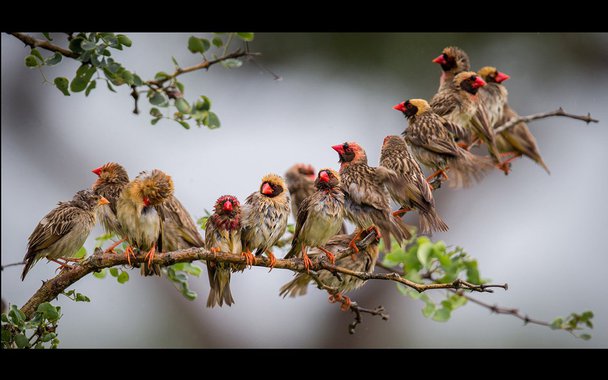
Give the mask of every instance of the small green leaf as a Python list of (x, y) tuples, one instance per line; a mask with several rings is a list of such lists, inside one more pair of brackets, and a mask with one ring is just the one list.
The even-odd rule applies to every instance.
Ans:
[(191, 109), (190, 105), (189, 104), (186, 100), (182, 98), (179, 98), (175, 100), (175, 105), (178, 110), (182, 113), (186, 114), (190, 113)]
[(150, 103), (154, 105), (161, 106), (165, 105), (166, 107), (167, 99), (162, 93), (158, 92), (154, 92), (154, 94), (149, 100)]
[(221, 125), (220, 121), (216, 114), (210, 111), (208, 114), (207, 123), (206, 125), (211, 129), (215, 129), (220, 127)]
[(154, 107), (153, 106), (150, 110), (150, 115), (154, 117), (158, 118), (162, 117), (162, 114), (158, 108)]
[(420, 244), (418, 248), (417, 255), (418, 260), (422, 263), (425, 267), (429, 265), (430, 263), (429, 259), (432, 252), (432, 250), (433, 244), (429, 242), (425, 242), (421, 244)]
[(235, 58), (231, 58), (223, 61), (222, 60), (222, 65), (227, 68), (237, 68), (241, 66), (243, 62), (240, 60)]
[(54, 83), (57, 88), (66, 96), (70, 96), (70, 94), (68, 90), (69, 81), (67, 78), (63, 77), (58, 77), (54, 79)]
[(428, 318), (429, 317), (435, 312), (436, 306), (434, 303), (430, 302), (428, 303), (426, 303), (425, 307), (422, 309), (422, 313), (424, 317)]
[(133, 84), (138, 87), (143, 85), (143, 80), (137, 74), (133, 74)]
[(591, 339), (591, 335), (589, 334), (581, 334), (579, 337), (582, 339), (586, 341)]
[(172, 61), (176, 67), (179, 67), (179, 65), (175, 57), (171, 56), (173, 57), (171, 57)]
[(183, 128), (188, 129), (190, 129), (190, 126), (188, 122), (181, 120), (174, 120), (177, 121)]
[(134, 78), (133, 75), (130, 71), (126, 70), (124, 70), (121, 74), (121, 76), (128, 85), (133, 85)]
[(199, 225), (202, 230), (205, 230), (206, 224), (209, 217), (210, 216), (203, 216), (197, 220), (197, 224)]
[(55, 65), (61, 62), (62, 58), (62, 55), (59, 53), (55, 53), (54, 55), (50, 57), (45, 61), (46, 65), (51, 66)]
[(191, 301), (194, 301), (197, 297), (197, 293), (188, 289), (189, 290), (185, 290), (181, 293), (185, 296), (184, 297)]
[(122, 284), (126, 283), (129, 279), (129, 275), (126, 271), (122, 271), (118, 277), (117, 276), (117, 281)]
[(122, 34), (118, 34), (117, 36), (118, 40), (119, 43), (125, 46), (130, 47), (132, 46), (132, 41), (127, 36)]
[(436, 311), (432, 319), (435, 321), (442, 322), (446, 322), (451, 316), (451, 310), (445, 308), (441, 308)]
[(156, 119), (152, 119), (151, 122), (152, 125), (156, 125), (161, 118), (154, 118)]
[(115, 267), (113, 267), (109, 269), (110, 275), (114, 277), (118, 277), (119, 273), (118, 274), (118, 269)]
[(550, 328), (554, 330), (560, 329), (562, 328), (563, 320), (561, 317), (558, 317), (551, 322)]
[(157, 72), (155, 75), (155, 80), (163, 80), (171, 77), (170, 76), (168, 73), (164, 72), (160, 71), (162, 72)]
[(109, 81), (106, 81), (107, 87), (110, 91), (115, 92), (116, 92), (112, 86)]
[(252, 41), (254, 38), (254, 33), (252, 32), (237, 32), (237, 36), (243, 40), (246, 41)]
[(47, 40), (52, 41), (54, 40), (50, 37), (49, 32), (42, 32), (43, 35)]
[(82, 247), (81, 247), (73, 257), (76, 258), (82, 258), (86, 256), (86, 250), (84, 246)]
[(35, 48), (32, 48), (31, 51), (31, 55), (32, 55), (39, 59), (40, 63), (43, 64), (45, 60), (41, 53)]
[(19, 325), (17, 326), (21, 326), (25, 323), (26, 318), (25, 314), (15, 305), (11, 305), (11, 306), (10, 310), (8, 314), (9, 318), (11, 318), (13, 323)]
[(73, 92), (79, 92), (84, 91), (86, 87), (91, 78), (96, 71), (95, 67), (88, 65), (82, 65), (78, 70), (76, 76), (70, 84), (70, 90)]
[(11, 333), (7, 330), (9, 329), (2, 328), (1, 333), (1, 341), (7, 343), (11, 341)]
[(34, 55), (29, 55), (25, 57), (25, 65), (30, 68), (35, 68), (41, 65)]
[(8, 323), (8, 317), (6, 313), (2, 313), (1, 316), (1, 321), (5, 323)]
[(41, 339), (42, 342), (48, 342), (55, 338), (57, 335), (54, 333), (48, 333), (44, 335), (43, 336)]
[(223, 41), (222, 39), (218, 37), (214, 37), (212, 40), (212, 44), (217, 47), (219, 47), (223, 46)]
[(82, 37), (76, 37), (70, 41), (68, 46), (71, 51), (78, 54), (82, 53), (84, 51), (81, 46), (81, 45), (84, 40)]
[(83, 50), (88, 51), (90, 51), (96, 48), (97, 45), (93, 42), (88, 40), (83, 40), (83, 41), (80, 46)]
[(37, 311), (38, 312), (43, 314), (45, 318), (49, 320), (50, 321), (55, 321), (60, 318), (58, 317), (60, 316), (58, 311), (56, 307), (52, 306), (49, 302), (44, 302), (38, 306)]
[(175, 81), (175, 84), (176, 86), (183, 95), (184, 93), (184, 87), (183, 83), (179, 82), (180, 81)]
[(30, 345), (29, 341), (25, 335), (21, 334), (17, 334), (16, 336), (15, 334), (15, 342), (18, 348), (26, 348), (30, 347)]
[(581, 317), (583, 320), (587, 320), (593, 318), (594, 316), (593, 312), (591, 311), (586, 311), (582, 313)]
[(80, 293), (76, 293), (75, 301), (78, 302), (90, 302), (90, 300), (87, 296)]
[(108, 240), (113, 239), (111, 238), (115, 235), (112, 233), (105, 233), (95, 238), (96, 243), (95, 244), (95, 248), (99, 248)]
[(203, 53), (210, 48), (210, 44), (208, 40), (191, 36), (188, 41), (188, 49), (193, 53)]
[(107, 269), (105, 268), (104, 268), (99, 272), (93, 272), (93, 276), (99, 279), (102, 279), (106, 277), (107, 273)]

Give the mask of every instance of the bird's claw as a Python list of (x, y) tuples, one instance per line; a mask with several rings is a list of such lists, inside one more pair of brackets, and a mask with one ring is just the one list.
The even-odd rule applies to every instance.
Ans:
[(249, 251), (246, 251), (241, 253), (241, 255), (245, 257), (246, 265), (247, 266), (248, 266), (251, 268), (254, 262), (255, 262), (255, 258), (253, 254)]

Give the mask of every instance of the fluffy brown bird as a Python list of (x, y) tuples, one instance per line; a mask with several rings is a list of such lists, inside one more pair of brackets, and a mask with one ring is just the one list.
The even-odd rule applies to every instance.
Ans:
[(149, 172), (143, 172), (126, 186), (117, 202), (117, 217), (122, 231), (120, 235), (130, 243), (125, 252), (130, 263), (130, 257), (133, 253), (132, 247), (148, 252), (146, 256), (147, 261), (142, 266), (142, 274), (147, 276), (153, 274), (160, 275), (160, 265), (151, 265), (156, 251), (165, 252), (162, 235), (164, 217), (161, 205), (173, 194), (174, 188), (172, 178), (157, 168)]
[[(205, 247), (214, 252), (223, 252), (238, 253), (242, 252), (241, 233), (241, 214), (240, 203), (236, 197), (229, 195), (225, 195), (218, 198), (214, 206), (214, 212), (207, 221), (205, 229)], [(234, 271), (236, 267), (227, 263), (213, 262), (207, 264), (210, 286), (210, 290), (207, 301), (207, 307), (222, 306), (224, 302), (230, 307), (234, 302), (230, 288), (230, 284), (231, 270)]]
[[(28, 239), (28, 249), (24, 258), (25, 266), (21, 275), (22, 281), (34, 264), (44, 257), (51, 261), (58, 263), (63, 268), (69, 268), (68, 261), (78, 261), (72, 258), (84, 244), (96, 221), (96, 211), (98, 207), (110, 203), (107, 199), (88, 189), (76, 193), (71, 201), (61, 202), (40, 221)], [(63, 262), (58, 260), (62, 258)]]
[(104, 228), (105, 232), (119, 235), (121, 230), (116, 216), (118, 200), (124, 188), (129, 182), (128, 172), (122, 166), (114, 162), (110, 162), (91, 171), (99, 177), (92, 187), (94, 192), (106, 198), (109, 202), (109, 204), (102, 206), (97, 209), (97, 217)]
[(305, 198), (315, 192), (315, 183), (316, 173), (313, 167), (302, 163), (298, 163), (289, 168), (285, 174), (285, 181), (291, 197), (291, 209), (294, 219), (297, 219), (298, 211), (301, 204)]
[(500, 163), (499, 153), (496, 146), (494, 131), (489, 123), (485, 110), (481, 105), (481, 102), (477, 94), (480, 88), (486, 85), (486, 82), (474, 72), (463, 72), (456, 75), (450, 85), (446, 86), (432, 98), (430, 105), (435, 113), (443, 117), (452, 123), (462, 127), (467, 131), (466, 142), (470, 147), (478, 138), (487, 145), (489, 151), (496, 163)]
[[(489, 109), (490, 121), (493, 128), (497, 128), (510, 120), (520, 116), (508, 105), (508, 91), (502, 83), (510, 77), (493, 67), (488, 66), (479, 70), (478, 74), (489, 84), (480, 90), (480, 94), (485, 105)], [(496, 137), (496, 144), (500, 153), (513, 153), (513, 156), (505, 161), (505, 164), (520, 156), (524, 155), (530, 158), (543, 167), (548, 174), (551, 174), (541, 155), (535, 138), (527, 126), (526, 122), (520, 122), (513, 127), (500, 133)]]
[(443, 89), (445, 85), (450, 83), (457, 74), (471, 69), (469, 58), (467, 54), (461, 49), (454, 46), (443, 48), (442, 54), (431, 61), (441, 65), (442, 73), (440, 80), (439, 92)]
[(268, 174), (262, 178), (262, 183), (259, 190), (248, 196), (242, 208), (242, 241), (243, 255), (246, 257), (248, 266), (252, 264), (254, 258), (251, 251), (255, 250), (255, 256), (266, 253), (270, 261), (271, 269), (276, 260), (275, 256), (270, 250), (286, 231), (288, 218), (290, 211), (290, 198), (286, 190), (286, 186), (284, 180), (279, 176), (275, 174)]
[(366, 154), (363, 148), (355, 142), (347, 142), (331, 147), (339, 154), (340, 172), (342, 183), (342, 188), (345, 194), (345, 216), (355, 224), (359, 230), (351, 242), (354, 251), (358, 251), (355, 244), (363, 230), (371, 228), (379, 229), (378, 233), (384, 240), (386, 248), (390, 250), (391, 244), (391, 236), (395, 237), (399, 245), (411, 237), (408, 227), (401, 219), (392, 215), (389, 203), (389, 195), (385, 185), (390, 177), (396, 178), (396, 173), (389, 169), (382, 167), (369, 167)]
[(397, 175), (397, 178), (387, 182), (387, 188), (393, 200), (402, 206), (402, 212), (406, 212), (412, 209), (418, 210), (420, 217), (420, 228), (422, 233), (429, 233), (433, 231), (447, 231), (448, 227), (437, 213), (431, 187), (426, 180), (419, 165), (410, 152), (405, 141), (399, 136), (387, 136), (384, 140), (381, 152), (380, 166), (393, 170)]
[[(336, 266), (346, 268), (354, 271), (367, 272), (373, 272), (379, 253), (378, 244), (380, 240), (376, 238), (372, 240), (366, 248), (356, 255), (350, 255), (337, 260)], [(357, 277), (341, 274), (341, 279), (325, 269), (317, 272), (320, 281), (326, 285), (337, 289), (341, 292), (348, 292), (362, 286), (365, 282)], [(309, 274), (303, 273), (298, 273), (294, 279), (284, 285), (280, 289), (280, 295), (284, 297), (288, 295), (292, 297), (302, 296), (306, 294), (308, 285), (313, 279)], [(337, 235), (331, 238), (326, 245), (327, 248), (335, 252), (339, 252), (348, 249), (350, 241), (355, 237), (355, 233), (349, 235), (345, 234)], [(309, 255), (314, 258), (321, 254), (320, 250), (314, 248), (309, 251)], [(362, 238), (365, 238), (367, 232), (363, 232)], [(348, 297), (344, 297), (347, 301), (349, 303)]]
[(474, 180), (478, 181), (482, 179), (486, 171), (493, 168), (492, 162), (489, 158), (476, 156), (456, 144), (454, 138), (462, 133), (461, 128), (435, 113), (424, 99), (410, 99), (396, 105), (392, 108), (403, 113), (408, 120), (409, 126), (403, 133), (404, 140), (409, 144), (416, 159), (424, 165), (442, 174), (446, 178), (445, 170), (449, 167), (451, 171), (449, 182), (450, 186), (457, 187), (470, 186)]
[(305, 199), (300, 206), (291, 248), (284, 258), (289, 258), (297, 256), (301, 253), (307, 271), (312, 263), (306, 252), (306, 247), (315, 247), (324, 252), (333, 264), (335, 260), (333, 253), (323, 247), (331, 237), (338, 233), (342, 226), (344, 215), (344, 194), (340, 187), (340, 175), (334, 170), (327, 168), (319, 171), (318, 176), (315, 182), (316, 191)]

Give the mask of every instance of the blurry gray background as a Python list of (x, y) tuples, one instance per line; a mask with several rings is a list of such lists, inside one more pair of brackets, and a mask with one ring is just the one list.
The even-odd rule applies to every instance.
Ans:
[[(531, 317), (546, 320), (591, 308), (595, 313), (593, 339), (587, 342), (538, 326), (522, 326), (521, 321), (509, 316), (498, 316), (472, 303), (455, 311), (449, 323), (438, 323), (421, 316), (422, 303), (401, 296), (392, 283), (372, 282), (350, 296), (364, 306), (384, 305), (392, 317), (388, 322), (366, 315), (353, 337), (346, 330), (353, 316), (328, 303), (326, 295), (312, 286), (305, 298), (281, 299), (277, 288), (292, 277), (289, 271), (257, 269), (233, 275), (232, 290), (237, 303), (231, 308), (205, 309), (208, 286), (206, 272), (190, 284), (200, 295), (195, 302), (186, 301), (167, 279), (143, 278), (134, 270), (128, 283), (120, 286), (112, 277), (100, 280), (88, 275), (73, 287), (93, 299), (91, 303), (74, 303), (61, 296), (57, 304), (64, 308), (59, 332), (63, 347), (608, 347), (608, 292), (602, 282), (608, 263), (605, 236), (608, 220), (606, 165), (608, 161), (608, 92), (608, 35), (586, 34), (257, 34), (250, 49), (264, 53), (258, 61), (284, 78), (280, 82), (251, 62), (233, 71), (219, 66), (182, 76), (189, 101), (203, 94), (210, 97), (223, 125), (217, 130), (195, 129), (187, 131), (171, 120), (150, 126), (147, 101), (141, 101), (142, 116), (133, 115), (128, 89), (121, 87), (114, 95), (101, 82), (86, 100), (83, 93), (66, 97), (23, 63), (29, 49), (16, 39), (2, 33), (2, 128), (2, 264), (19, 261), (25, 253), (27, 238), (40, 219), (60, 200), (69, 200), (75, 191), (90, 186), (96, 177), (89, 171), (111, 160), (123, 164), (132, 176), (145, 169), (160, 168), (173, 176), (177, 196), (197, 219), (220, 195), (230, 193), (242, 200), (259, 186), (260, 177), (269, 172), (283, 173), (294, 162), (308, 162), (316, 167), (338, 167), (337, 156), (329, 146), (349, 140), (361, 142), (375, 166), (383, 137), (403, 131), (407, 121), (390, 107), (408, 97), (430, 98), (436, 90), (441, 69), (430, 61), (447, 45), (458, 45), (469, 53), (473, 66), (494, 65), (509, 75), (510, 104), (521, 114), (549, 111), (561, 106), (571, 113), (591, 114), (602, 122), (591, 125), (561, 117), (531, 123), (551, 175), (528, 159), (517, 160), (509, 177), (496, 170), (474, 188), (456, 191), (444, 188), (435, 193), (438, 209), (450, 227), (449, 233), (436, 233), (432, 239), (461, 246), (478, 259), (482, 275), (497, 282), (509, 282), (509, 290), (475, 296), (483, 301), (521, 309)], [(134, 46), (116, 54), (116, 59), (145, 79), (153, 78), (155, 71), (172, 71), (171, 55), (184, 67), (198, 61), (186, 48), (188, 34), (129, 34)], [(19, 266), (2, 271), (2, 299), (21, 306), (45, 280), (53, 276), (56, 265), (40, 261), (22, 283)], [(73, 77), (78, 63), (64, 60), (60, 66), (42, 69), (49, 80), (57, 76)], [(96, 228), (85, 247), (90, 251), (100, 230)]]

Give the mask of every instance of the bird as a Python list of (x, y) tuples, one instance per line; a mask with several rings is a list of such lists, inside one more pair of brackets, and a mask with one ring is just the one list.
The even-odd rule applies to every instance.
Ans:
[[(364, 249), (356, 255), (348, 255), (337, 260), (335, 265), (344, 268), (359, 272), (373, 273), (379, 253), (379, 249), (378, 244), (380, 240), (376, 234), (376, 238), (372, 239)], [(359, 278), (344, 274), (339, 277), (324, 269), (317, 272), (318, 278), (323, 284), (336, 289), (339, 293), (348, 292), (362, 286), (366, 282)], [(308, 285), (313, 279), (309, 273), (302, 272), (297, 274), (294, 279), (283, 285), (280, 289), (280, 295), (284, 297), (288, 296), (293, 297), (302, 296), (306, 294)], [(343, 251), (348, 249), (350, 241), (355, 237), (355, 233), (335, 235), (327, 242), (326, 247), (335, 252)], [(309, 252), (309, 256), (314, 258), (320, 255), (322, 251), (317, 248), (312, 248)], [(347, 305), (350, 304), (350, 300), (347, 296), (342, 296), (345, 300)], [(364, 239), (368, 232), (361, 233)], [(339, 299), (339, 296), (334, 296), (333, 299)]]
[(440, 81), (439, 92), (443, 89), (445, 85), (451, 83), (455, 75), (465, 71), (469, 71), (471, 68), (469, 58), (465, 51), (455, 46), (450, 46), (443, 49), (442, 54), (431, 61), (440, 65), (442, 70), (442, 74), (440, 77)]
[(354, 251), (358, 251), (355, 242), (359, 239), (362, 232), (367, 229), (374, 229), (384, 240), (386, 249), (390, 250), (392, 244), (391, 236), (395, 237), (399, 245), (411, 237), (408, 227), (401, 219), (392, 215), (389, 202), (390, 197), (385, 185), (390, 177), (396, 178), (396, 173), (389, 169), (382, 167), (369, 167), (365, 150), (355, 142), (346, 142), (331, 147), (339, 154), (340, 172), (342, 182), (341, 186), (345, 194), (345, 216), (355, 224), (358, 230), (350, 244)]
[(481, 101), (481, 106), (483, 107), (488, 118), (489, 125), (493, 128), (497, 127), (497, 125), (503, 117), (504, 109), (508, 99), (508, 92), (505, 86), (501, 84), (504, 81), (509, 79), (511, 77), (499, 71), (494, 67), (486, 66), (477, 71), (478, 76), (486, 82), (486, 85), (480, 88), (478, 93)]
[(299, 209), (294, 234), (290, 251), (285, 255), (286, 259), (297, 256), (301, 253), (307, 272), (312, 263), (306, 252), (306, 247), (315, 247), (324, 252), (332, 264), (336, 262), (333, 253), (323, 247), (331, 237), (337, 234), (342, 226), (344, 215), (344, 194), (340, 186), (340, 176), (334, 169), (326, 168), (320, 170), (315, 181), (316, 191), (304, 199)]
[[(220, 252), (238, 253), (242, 252), (241, 231), (241, 210), (239, 201), (235, 196), (229, 195), (224, 195), (218, 198), (214, 206), (214, 212), (208, 219), (205, 228), (205, 248), (215, 253)], [(209, 261), (207, 265), (210, 285), (210, 289), (207, 301), (207, 307), (223, 306), (224, 301), (229, 307), (235, 302), (231, 293), (230, 284), (231, 270), (235, 271), (235, 266), (227, 263)]]
[(164, 202), (160, 204), (161, 211), (164, 216), (163, 229), (163, 235), (164, 251), (169, 252), (183, 249), (203, 247), (205, 244), (193, 219), (181, 202), (174, 195), (170, 195)]
[(147, 276), (153, 274), (160, 275), (160, 266), (152, 263), (156, 251), (164, 253), (163, 237), (163, 228), (164, 216), (160, 205), (173, 194), (174, 188), (172, 178), (160, 170), (156, 169), (149, 172), (142, 172), (125, 187), (117, 203), (117, 218), (120, 224), (121, 236), (127, 240), (129, 244), (125, 253), (130, 264), (130, 257), (133, 253), (133, 247), (143, 251), (147, 251), (146, 260), (142, 266), (142, 274)]
[(294, 219), (297, 219), (297, 216), (300, 205), (306, 197), (315, 192), (315, 171), (312, 165), (300, 163), (297, 163), (288, 169), (285, 174), (285, 181), (291, 197), (291, 209)]
[(465, 71), (456, 75), (450, 84), (445, 86), (441, 91), (434, 95), (430, 103), (431, 107), (436, 114), (443, 117), (452, 123), (460, 126), (466, 130), (467, 134), (465, 141), (468, 146), (473, 145), (477, 139), (483, 141), (488, 147), (489, 152), (497, 164), (500, 164), (500, 156), (496, 146), (495, 135), (482, 106), (478, 94), (479, 88), (485, 86), (486, 82), (474, 72), (470, 71)]
[(58, 203), (58, 206), (45, 215), (35, 228), (28, 240), (28, 248), (24, 258), (25, 266), (21, 276), (22, 282), (34, 264), (44, 257), (48, 260), (60, 264), (60, 268), (71, 268), (67, 261), (79, 261), (72, 258), (84, 244), (96, 222), (96, 212), (99, 207), (110, 203), (107, 199), (97, 194), (90, 189), (78, 191), (70, 201)]
[[(514, 126), (499, 133), (496, 137), (496, 142), (499, 152), (504, 153), (511, 153), (514, 155), (505, 161), (506, 164), (518, 157), (524, 155), (530, 158), (542, 167), (549, 175), (550, 172), (541, 155), (535, 138), (525, 122), (519, 122)], [(520, 117), (508, 104), (508, 92), (502, 82), (510, 78), (509, 76), (490, 66), (486, 66), (478, 71), (478, 74), (489, 84), (481, 89), (492, 89), (492, 92), (479, 93), (484, 96), (483, 100), (485, 104), (491, 104), (496, 111), (491, 121), (493, 128), (499, 127), (511, 120)], [(485, 106), (489, 108), (492, 106)]]
[(276, 174), (271, 173), (264, 176), (259, 190), (249, 195), (246, 199), (241, 209), (242, 213), (242, 246), (247, 265), (251, 266), (254, 260), (252, 250), (257, 256), (265, 252), (269, 258), (271, 270), (277, 260), (270, 250), (286, 231), (288, 219), (290, 212), (290, 198), (283, 178)]
[(409, 125), (402, 134), (404, 139), (409, 145), (415, 158), (422, 164), (436, 171), (429, 179), (441, 174), (448, 180), (445, 170), (449, 167), (452, 173), (449, 178), (450, 186), (458, 188), (470, 186), (474, 180), (480, 181), (487, 171), (493, 168), (493, 164), (490, 158), (476, 156), (459, 146), (455, 141), (455, 136), (462, 136), (462, 128), (435, 113), (426, 100), (422, 99), (408, 99), (396, 105), (392, 109), (402, 112), (408, 121)]
[(397, 175), (397, 179), (387, 181), (387, 189), (393, 200), (403, 208), (393, 214), (396, 215), (404, 213), (412, 209), (418, 210), (420, 216), (419, 225), (422, 233), (430, 233), (433, 231), (447, 231), (448, 227), (442, 219), (437, 213), (431, 187), (426, 180), (418, 163), (411, 154), (407, 145), (402, 137), (394, 135), (390, 135), (385, 137), (381, 151), (380, 166), (393, 170)]

